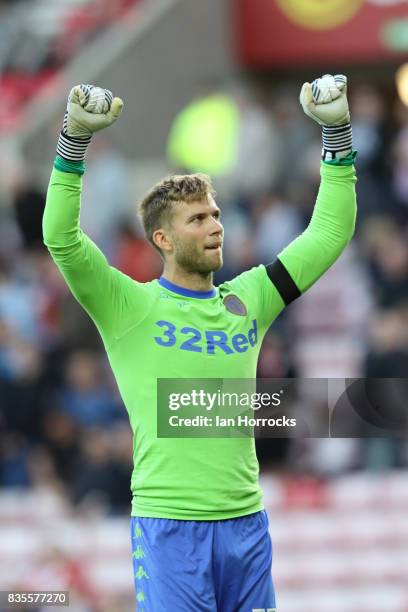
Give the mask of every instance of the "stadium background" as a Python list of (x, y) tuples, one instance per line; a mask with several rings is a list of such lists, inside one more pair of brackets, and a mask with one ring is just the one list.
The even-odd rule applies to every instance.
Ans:
[[(111, 89), (125, 100), (125, 113), (115, 128), (95, 138), (88, 156), (81, 224), (116, 266), (138, 280), (146, 281), (160, 274), (160, 261), (142, 237), (135, 211), (137, 201), (152, 182), (170, 170), (208, 170), (214, 177), (226, 229), (226, 262), (218, 281), (269, 260), (305, 227), (313, 207), (319, 178), (320, 130), (302, 114), (298, 101), (299, 85), (327, 71), (348, 74), (355, 146), (358, 150), (358, 222), (354, 242), (317, 285), (282, 314), (265, 340), (259, 365), (260, 377), (406, 377), (408, 366), (408, 86), (404, 70), (397, 71), (408, 59), (408, 2), (396, 0), (317, 1), (296, 0), (2, 0), (0, 10), (0, 589), (70, 589), (72, 611), (125, 612), (134, 608), (128, 529), (131, 440), (125, 414), (95, 329), (68, 292), (41, 242), (41, 215), (67, 92), (76, 82), (95, 82)], [(408, 612), (408, 447), (403, 435), (390, 438), (263, 440), (258, 449), (275, 553), (274, 572), (280, 612), (303, 609), (318, 612)]]

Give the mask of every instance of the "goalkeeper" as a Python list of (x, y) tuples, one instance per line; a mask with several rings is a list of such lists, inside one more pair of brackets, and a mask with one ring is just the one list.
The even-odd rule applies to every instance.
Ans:
[(80, 228), (79, 217), (85, 153), (93, 133), (110, 125), (120, 116), (123, 102), (104, 89), (84, 84), (71, 89), (48, 191), (43, 223), (44, 241), (76, 299), (91, 316), (100, 333), (129, 418), (134, 437), (134, 468), (131, 481), (132, 499), (131, 525), (136, 596), (139, 612), (236, 612), (250, 612), (256, 609), (275, 610), (276, 605), (271, 573), (272, 547), (258, 479), (258, 466), (253, 438), (156, 438), (156, 378), (255, 378), (257, 361), (263, 337), (281, 310), (308, 289), (337, 259), (353, 236), (356, 211), (354, 157), (345, 77), (327, 75), (303, 86), (299, 99), (306, 114), (323, 127), (323, 151), (321, 183), (313, 214), (307, 229), (284, 249), (274, 262), (252, 268), (218, 287), (213, 286), (213, 272), (222, 267), (223, 228), (209, 177), (200, 174), (168, 177), (153, 187), (141, 204), (140, 210), (147, 238), (162, 255), (164, 267), (161, 279), (139, 284), (109, 265), (101, 251)]

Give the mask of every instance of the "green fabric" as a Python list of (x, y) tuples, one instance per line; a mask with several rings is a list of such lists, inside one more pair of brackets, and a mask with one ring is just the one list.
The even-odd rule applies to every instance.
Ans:
[(239, 112), (233, 99), (226, 95), (218, 94), (195, 100), (179, 112), (171, 127), (167, 144), (167, 154), (172, 163), (190, 172), (204, 172), (214, 176), (222, 174), (232, 169), (236, 159), (239, 123)]
[(54, 162), (54, 167), (62, 172), (73, 173), (80, 175), (83, 175), (85, 171), (85, 161), (80, 161), (76, 162), (67, 160), (58, 155), (57, 155)]
[(321, 182), (311, 221), (305, 231), (285, 248), (278, 257), (302, 293), (308, 289), (336, 260), (349, 242), (354, 232), (356, 215), (356, 197), (355, 190), (356, 176), (354, 166), (321, 162)]
[[(94, 321), (102, 337), (107, 354), (129, 417), (134, 436), (134, 468), (131, 481), (133, 515), (191, 520), (227, 519), (252, 513), (262, 508), (262, 495), (258, 482), (258, 465), (253, 438), (159, 439), (156, 435), (156, 378), (255, 378), (257, 361), (262, 340), (268, 328), (284, 307), (283, 301), (262, 264), (219, 286), (214, 298), (200, 299), (182, 296), (161, 286), (158, 281), (138, 283), (110, 266), (104, 255), (79, 227), (80, 203), (82, 179), (79, 175), (54, 169), (50, 181), (43, 221), (44, 241), (72, 292)], [(352, 235), (355, 215), (354, 167), (322, 164), (322, 184), (309, 228), (278, 256), (302, 292), (326, 270), (341, 252)], [(228, 346), (235, 348), (228, 353), (222, 346), (215, 346), (213, 355), (204, 340), (206, 329), (226, 334)], [(236, 315), (226, 310), (223, 300), (229, 294), (237, 295), (247, 308), (247, 316)], [(253, 342), (238, 346), (246, 350), (239, 351), (231, 340), (235, 336), (248, 339), (251, 331)], [(200, 339), (195, 350), (186, 350), (186, 340), (191, 340), (195, 329)]]

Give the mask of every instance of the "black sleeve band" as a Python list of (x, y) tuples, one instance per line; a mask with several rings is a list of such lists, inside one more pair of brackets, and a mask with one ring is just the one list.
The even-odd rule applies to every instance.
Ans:
[(291, 277), (278, 258), (274, 262), (265, 266), (269, 278), (275, 286), (286, 305), (289, 304), (302, 294)]

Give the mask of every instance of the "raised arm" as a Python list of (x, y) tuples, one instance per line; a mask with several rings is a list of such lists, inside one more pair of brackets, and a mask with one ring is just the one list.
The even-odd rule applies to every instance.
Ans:
[[(111, 344), (126, 323), (127, 313), (131, 313), (136, 321), (138, 312), (145, 306), (143, 285), (139, 284), (109, 265), (103, 253), (81, 229), (79, 224), (84, 157), (93, 132), (109, 125), (119, 116), (123, 102), (117, 98), (112, 100), (111, 92), (88, 86), (77, 86), (71, 92), (62, 130), (57, 149), (58, 154), (56, 158), (48, 189), (43, 221), (43, 232), (44, 242), (73, 294), (95, 322), (106, 344)], [(88, 104), (90, 108), (99, 109), (106, 112), (96, 113), (85, 110)], [(96, 100), (91, 96), (94, 89), (98, 90)], [(98, 214), (97, 203), (95, 201), (95, 214)]]
[(306, 114), (323, 126), (323, 145), (321, 169), (321, 184), (311, 220), (306, 230), (280, 253), (276, 261), (266, 267), (267, 273), (279, 292), (284, 302), (288, 304), (309, 288), (337, 259), (349, 242), (354, 232), (356, 213), (356, 196), (355, 189), (356, 177), (354, 163), (356, 153), (352, 151), (352, 134), (346, 92), (347, 79), (342, 75), (332, 76), (326, 75), (312, 84), (304, 83), (300, 99)]

